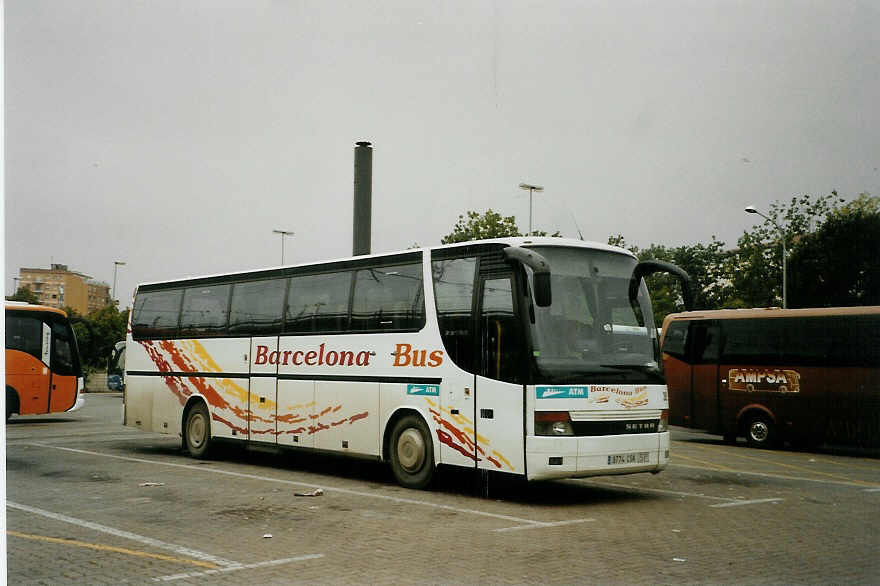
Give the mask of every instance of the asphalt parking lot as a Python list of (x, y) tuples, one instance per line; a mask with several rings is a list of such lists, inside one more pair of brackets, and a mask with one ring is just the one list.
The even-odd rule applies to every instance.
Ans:
[(121, 394), (90, 394), (82, 411), (58, 416), (13, 417), (7, 425), (7, 568), (9, 584), (230, 583), (272, 584), (291, 583), (562, 583), (872, 583), (879, 581), (880, 461), (877, 454), (836, 449), (760, 451), (724, 444), (719, 438), (674, 428), (671, 466), (659, 475), (645, 474), (529, 484), (446, 469), (431, 492), (400, 489), (382, 465), (345, 459), (231, 450), (208, 462), (192, 460), (181, 452), (179, 439), (121, 427)]

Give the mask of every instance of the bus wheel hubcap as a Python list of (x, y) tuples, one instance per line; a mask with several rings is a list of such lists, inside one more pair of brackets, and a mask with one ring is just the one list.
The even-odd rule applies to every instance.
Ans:
[(397, 450), (398, 460), (402, 467), (409, 472), (414, 472), (420, 469), (425, 459), (425, 444), (421, 434), (415, 429), (410, 428), (404, 431), (399, 437), (397, 444)]
[(197, 448), (204, 442), (205, 424), (203, 417), (200, 415), (195, 415), (190, 422), (188, 436), (191, 445)]
[(751, 434), (754, 440), (758, 441), (762, 441), (766, 439), (768, 435), (768, 429), (766, 424), (762, 421), (753, 422), (751, 429)]

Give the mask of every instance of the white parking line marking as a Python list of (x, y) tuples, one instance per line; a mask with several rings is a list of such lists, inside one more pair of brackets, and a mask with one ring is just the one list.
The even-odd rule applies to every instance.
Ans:
[(700, 498), (704, 499), (726, 501), (731, 502), (735, 500), (731, 498), (711, 496), (700, 493), (692, 493), (677, 491), (639, 487), (635, 487), (621, 484), (592, 480), (579, 480), (578, 482), (599, 487), (611, 487), (625, 490), (630, 492), (639, 493), (647, 492), (661, 494), (676, 496)]
[(880, 488), (872, 488), (868, 489), (865, 489), (864, 492), (868, 492), (871, 493), (876, 492), (880, 492)]
[(212, 570), (198, 571), (166, 576), (152, 578), (152, 582), (166, 582), (189, 578), (206, 576), (221, 573), (265, 567), (274, 566), (307, 560), (323, 558), (325, 554), (309, 554), (301, 556), (262, 562), (235, 567), (231, 567)]
[(549, 527), (555, 527), (597, 521), (593, 518), (587, 518), (585, 519), (576, 519), (564, 521), (540, 523), (521, 525), (497, 529), (492, 530), (495, 532), (506, 532)]
[(774, 502), (779, 502), (783, 500), (782, 498), (770, 498), (766, 499), (747, 500), (711, 505), (710, 506), (714, 508), (731, 507), (765, 503)]
[(408, 504), (503, 520), (519, 524), (542, 526), (544, 522), (484, 511), (464, 508), (418, 500), (365, 492), (349, 489), (281, 479), (250, 474), (229, 471), (213, 467), (182, 464), (130, 457), (39, 443), (29, 443), (28, 445), (108, 458), (134, 462), (172, 467), (201, 472), (205, 472), (255, 480), (273, 482), (282, 484), (312, 488), (322, 488), (326, 491), (330, 490), (345, 494), (388, 501), (403, 504)]
[(7, 507), (43, 516), (58, 521), (109, 534), (173, 552), (179, 555), (209, 562), (219, 566), (230, 568), (238, 568), (242, 564), (186, 547), (166, 542), (91, 522), (9, 501), (6, 502)]

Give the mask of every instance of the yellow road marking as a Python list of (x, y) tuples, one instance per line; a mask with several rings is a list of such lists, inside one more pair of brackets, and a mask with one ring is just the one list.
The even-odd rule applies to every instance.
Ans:
[(681, 458), (687, 460), (699, 463), (709, 466), (713, 468), (725, 471), (734, 472), (738, 472), (737, 470), (727, 467), (723, 465), (712, 462), (710, 462), (687, 456), (685, 456), (674, 450), (671, 454), (672, 459)]
[(827, 460), (820, 458), (813, 458), (817, 462), (825, 463), (834, 465), (838, 466), (842, 466), (855, 468), (877, 472), (880, 472), (880, 463), (872, 466), (870, 465), (862, 465), (858, 463), (850, 463), (838, 462)]
[[(771, 459), (767, 459), (744, 455), (732, 450), (725, 452), (732, 456), (748, 460), (754, 461), (773, 466), (778, 466), (811, 474), (815, 474), (866, 486), (875, 487), (876, 483), (867, 482), (845, 476), (814, 470), (801, 466), (779, 462)], [(698, 446), (711, 450), (714, 448), (707, 446)]]
[(150, 558), (177, 563), (189, 564), (210, 569), (217, 569), (217, 565), (207, 562), (196, 560), (186, 559), (134, 550), (113, 546), (83, 542), (75, 540), (21, 533), (16, 531), (7, 530), (7, 535), (38, 541), (61, 544), (129, 555)]

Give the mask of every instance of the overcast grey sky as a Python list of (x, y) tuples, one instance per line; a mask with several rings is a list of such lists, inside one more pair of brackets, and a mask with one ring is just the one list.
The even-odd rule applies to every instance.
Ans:
[(464, 211), (493, 209), (528, 225), (528, 194), (517, 187), (523, 180), (547, 187), (535, 200), (534, 227), (576, 237), (576, 221), (586, 239), (601, 241), (618, 232), (637, 245), (705, 242), (714, 234), (731, 245), (755, 220), (741, 209), (803, 194), (880, 192), (880, 3), (875, 1), (607, 2), (234, 1), (6, 0), (5, 21), (6, 191), (5, 195), (6, 291), (11, 292), (19, 267), (47, 267), (53, 260), (112, 284), (114, 260), (125, 261), (117, 281), (123, 307), (138, 282), (278, 265), (280, 258), (279, 228), (297, 233), (285, 244), (288, 263), (351, 255), (353, 148), (357, 140), (373, 141), (373, 252), (437, 244)]

